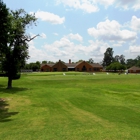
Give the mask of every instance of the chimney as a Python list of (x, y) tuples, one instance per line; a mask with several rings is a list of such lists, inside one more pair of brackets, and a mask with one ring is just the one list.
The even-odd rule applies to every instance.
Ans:
[(69, 59), (69, 64), (71, 64), (71, 59)]

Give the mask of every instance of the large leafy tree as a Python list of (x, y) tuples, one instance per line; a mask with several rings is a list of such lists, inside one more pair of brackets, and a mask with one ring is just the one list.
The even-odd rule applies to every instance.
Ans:
[(113, 54), (114, 53), (113, 48), (107, 48), (105, 54), (104, 52), (103, 65), (104, 67), (108, 66), (114, 61)]
[[(31, 38), (26, 32), (27, 28), (34, 24), (36, 20), (35, 15), (32, 15), (27, 13), (22, 9), (18, 9), (20, 10), (12, 11), (8, 11), (8, 15), (6, 15), (7, 21), (6, 19), (6, 24), (8, 21), (9, 25), (8, 28), (6, 25), (6, 35), (3, 37), (5, 40), (1, 46), (2, 47), (1, 51), (3, 55), (2, 65), (3, 69), (8, 77), (8, 84), (7, 88), (11, 88), (12, 86), (12, 81), (23, 66), (24, 65), (26, 60), (29, 58), (28, 51), (28, 42), (35, 38), (37, 36), (35, 36)], [(0, 34), (3, 34), (3, 31), (2, 33), (0, 29)]]
[(8, 17), (9, 13), (8, 14), (8, 9), (5, 4), (4, 4), (2, 0), (0, 0), (0, 71), (2, 71), (2, 62), (4, 57), (4, 53), (5, 52), (4, 50), (6, 45), (7, 47), (8, 38), (8, 34), (10, 22)]
[(108, 66), (107, 66), (106, 70), (115, 70), (113, 71), (121, 70), (125, 70), (126, 68), (126, 67), (118, 62), (114, 62), (112, 63)]

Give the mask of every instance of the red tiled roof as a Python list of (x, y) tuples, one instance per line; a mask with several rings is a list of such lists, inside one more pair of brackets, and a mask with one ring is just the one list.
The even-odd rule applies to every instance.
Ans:
[(50, 66), (51, 67), (55, 64), (41, 64), (41, 68), (42, 67), (46, 65)]
[(127, 70), (140, 70), (140, 68), (135, 66), (132, 67)]
[[(65, 65), (69, 68), (75, 68), (75, 67), (85, 61), (80, 61), (82, 62), (74, 63), (64, 63), (64, 65)], [(99, 68), (103, 67), (103, 66), (97, 63), (95, 63), (91, 64), (87, 62), (87, 63), (93, 67)], [(47, 65), (51, 67), (58, 63), (58, 62), (54, 64), (42, 64), (41, 67), (45, 65)]]
[(96, 67), (103, 67), (103, 66), (97, 63), (92, 63), (94, 64), (90, 64), (91, 66)]

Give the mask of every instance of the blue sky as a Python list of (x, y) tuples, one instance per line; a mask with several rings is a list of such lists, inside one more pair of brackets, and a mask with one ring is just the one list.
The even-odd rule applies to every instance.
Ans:
[(9, 9), (16, 10), (22, 8), (27, 12), (31, 14), (34, 13), (38, 19), (37, 22), (37, 26), (30, 27), (26, 32), (32, 36), (37, 34), (41, 35), (29, 43), (29, 52), (30, 58), (27, 62), (33, 62), (46, 60), (47, 61), (52, 61), (56, 62), (60, 59), (66, 62), (70, 59), (75, 62), (81, 59), (84, 60), (88, 60), (91, 58), (96, 62), (102, 62), (104, 55), (104, 53), (108, 47), (113, 48), (114, 52), (114, 56), (123, 54), (126, 59), (133, 58), (140, 54), (140, 0), (39, 0), (13, 0), (15, 1), (7, 0), (3, 0), (6, 4)]

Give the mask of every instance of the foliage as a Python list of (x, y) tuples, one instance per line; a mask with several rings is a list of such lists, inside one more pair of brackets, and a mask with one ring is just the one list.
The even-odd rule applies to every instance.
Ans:
[(140, 55), (139, 55), (134, 59), (128, 59), (126, 60), (126, 64), (127, 68), (129, 68), (133, 66), (137, 66), (140, 67)]
[(48, 61), (44, 60), (43, 59), (42, 64), (54, 64), (56, 63), (52, 61)]
[(122, 53), (122, 55), (118, 56), (120, 55), (116, 55), (114, 58), (114, 61), (118, 62), (124, 65), (125, 63), (125, 57)]
[(105, 53), (104, 54), (103, 63), (102, 64), (104, 67), (108, 66), (114, 61), (113, 54), (114, 53), (113, 48), (107, 48)]
[[(29, 57), (28, 52), (28, 42), (35, 38), (36, 37), (35, 35), (32, 39), (29, 35), (26, 34), (26, 29), (30, 26), (35, 23), (36, 19), (34, 15), (31, 15), (27, 13), (22, 9), (18, 9), (20, 10), (12, 11), (8, 11), (8, 16), (6, 21), (10, 24), (9, 25), (8, 28), (6, 25), (6, 30), (7, 30), (5, 38), (5, 43), (2, 44), (2, 51), (1, 51), (3, 55), (2, 64), (2, 68), (6, 73), (8, 77), (8, 87), (6, 88), (11, 88), (12, 86), (12, 80), (17, 74), (20, 70), (25, 64), (26, 59), (30, 58)], [(0, 34), (3, 34), (3, 31), (0, 30)]]
[(47, 61), (45, 59), (43, 62), (42, 60), (42, 64), (47, 64)]
[(78, 63), (83, 61), (85, 61), (81, 59), (76, 62), (77, 63)]
[(123, 66), (125, 63), (125, 56), (124, 55), (120, 55), (119, 60), (121, 61), (119, 61)]
[(9, 13), (8, 14), (8, 9), (5, 4), (4, 4), (2, 0), (0, 0), (0, 71), (3, 71), (2, 64), (2, 62), (5, 56), (4, 53), (6, 50), (5, 51), (5, 46), (7, 46), (8, 38), (8, 34), (10, 25), (10, 21), (8, 17)]
[(88, 63), (93, 64), (94, 62), (94, 61), (91, 57), (88, 61)]
[(26, 70), (38, 71), (40, 69), (41, 63), (38, 61), (37, 61), (34, 63), (32, 62), (28, 64), (24, 64), (26, 65), (22, 68)]
[(113, 71), (121, 70), (125, 70), (126, 68), (126, 67), (118, 62), (115, 62), (111, 63), (108, 67), (107, 65), (106, 70), (115, 70)]

